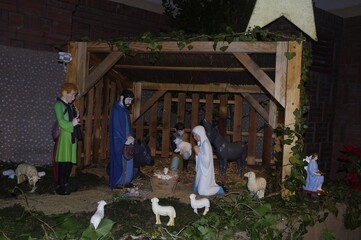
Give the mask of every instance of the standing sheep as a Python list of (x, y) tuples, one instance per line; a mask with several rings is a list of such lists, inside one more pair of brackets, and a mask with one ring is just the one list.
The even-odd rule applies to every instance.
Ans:
[(93, 225), (96, 230), (101, 221), (104, 217), (104, 207), (107, 203), (103, 200), (102, 200), (98, 202), (97, 210), (91, 218), (90, 223), (93, 224)]
[(198, 214), (197, 209), (200, 208), (205, 208), (203, 215), (206, 215), (209, 210), (210, 206), (210, 202), (208, 198), (196, 199), (196, 195), (192, 193), (189, 197), (190, 198), (191, 206), (194, 210), (195, 213)]
[(151, 199), (152, 204), (152, 208), (153, 212), (156, 216), (156, 224), (161, 224), (160, 217), (161, 216), (169, 216), (169, 220), (167, 224), (167, 226), (174, 226), (174, 219), (176, 216), (176, 212), (173, 206), (162, 206), (158, 204), (159, 200), (159, 199), (155, 197)]
[(264, 197), (266, 187), (267, 183), (265, 179), (261, 177), (257, 177), (256, 179), (256, 176), (254, 172), (251, 171), (244, 174), (244, 176), (248, 178), (248, 181), (247, 185), (248, 189), (251, 193), (255, 193), (258, 197), (260, 199)]

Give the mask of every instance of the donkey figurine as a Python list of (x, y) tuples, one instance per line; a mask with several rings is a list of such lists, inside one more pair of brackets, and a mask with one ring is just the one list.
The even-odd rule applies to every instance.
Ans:
[(228, 161), (237, 161), (237, 168), (236, 173), (240, 175), (242, 179), (244, 175), (244, 170), (246, 162), (247, 152), (248, 148), (247, 144), (240, 141), (234, 142), (227, 142), (220, 134), (217, 128), (212, 126), (206, 119), (201, 120), (201, 125), (204, 126), (207, 136), (212, 145), (219, 160), (219, 165), (220, 163), (219, 169), (220, 175), (223, 182), (226, 178), (226, 172), (228, 164)]

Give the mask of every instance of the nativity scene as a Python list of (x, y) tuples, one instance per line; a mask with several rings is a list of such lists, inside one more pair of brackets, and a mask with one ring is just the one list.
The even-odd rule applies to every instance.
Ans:
[[(310, 206), (325, 207), (337, 190), (331, 185), (329, 176), (320, 171), (326, 165), (316, 152), (307, 158), (305, 151), (308, 109), (306, 82), (310, 65), (310, 42), (318, 42), (313, 1), (257, 0), (252, 6), (245, 28), (237, 33), (227, 26), (226, 32), (195, 35), (182, 32), (157, 36), (145, 32), (140, 38), (119, 38), (95, 41), (68, 40), (58, 59), (65, 71), (64, 83), (60, 84), (60, 96), (51, 106), (57, 125), (50, 165), (37, 166), (23, 163), (2, 164), (2, 180), (13, 188), (7, 192), (19, 206), (31, 208), (41, 212), (54, 203), (58, 203), (57, 208), (67, 208), (69, 217), (41, 220), (52, 222), (40, 226), (45, 235), (57, 238), (102, 239), (128, 237), (146, 239), (222, 239), (282, 239), (297, 235), (296, 239), (311, 239), (321, 232), (316, 224), (322, 213)], [(298, 36), (286, 32), (276, 33), (265, 28), (280, 18), (292, 27)], [(360, 234), (360, 227), (355, 219), (346, 230), (350, 236)], [(335, 208), (346, 214), (350, 214), (350, 208), (338, 199), (335, 203)], [(313, 217), (305, 227), (298, 216)], [(16, 234), (0, 228), (2, 238)], [(11, 202), (0, 200), (3, 209), (12, 207)], [(163, 1), (163, 7), (172, 9), (170, 1)], [(49, 214), (61, 214), (54, 210), (47, 210)], [(287, 221), (284, 228), (279, 225), (279, 221)], [(331, 234), (334, 229), (330, 228), (322, 231)], [(67, 235), (60, 228), (68, 228)], [(347, 194), (356, 194), (347, 188)], [(330, 217), (326, 221), (339, 221)], [(71, 227), (78, 226), (78, 232)]]

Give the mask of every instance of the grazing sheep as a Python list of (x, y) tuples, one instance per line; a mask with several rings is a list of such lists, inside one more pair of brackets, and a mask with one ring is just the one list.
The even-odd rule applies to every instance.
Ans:
[(24, 174), (27, 178), (29, 183), (29, 185), (33, 187), (31, 191), (32, 192), (34, 192), (36, 188), (36, 184), (40, 177), (39, 177), (37, 169), (33, 166), (29, 164), (23, 163), (24, 164), (19, 164), (15, 171), (15, 172), (17, 176), (17, 183), (19, 184), (23, 182), (24, 180)]
[(190, 198), (191, 206), (194, 210), (195, 213), (198, 214), (197, 209), (200, 208), (205, 208), (203, 215), (206, 215), (209, 210), (210, 206), (210, 202), (208, 198), (196, 199), (196, 195), (192, 193), (189, 197)]
[(254, 172), (251, 171), (244, 174), (244, 176), (248, 178), (248, 182), (247, 184), (248, 190), (252, 193), (258, 194), (257, 195), (259, 199), (264, 197), (266, 187), (267, 183), (265, 179), (261, 177), (256, 177)]
[(167, 224), (167, 226), (174, 226), (174, 219), (176, 216), (176, 212), (173, 206), (162, 206), (158, 204), (159, 200), (159, 199), (155, 197), (151, 199), (152, 205), (152, 210), (153, 212), (156, 216), (156, 224), (161, 224), (160, 217), (161, 216), (169, 216), (169, 220)]
[(93, 224), (93, 225), (96, 230), (98, 226), (101, 221), (104, 217), (104, 207), (107, 203), (103, 200), (102, 200), (98, 202), (97, 210), (91, 218), (90, 223)]

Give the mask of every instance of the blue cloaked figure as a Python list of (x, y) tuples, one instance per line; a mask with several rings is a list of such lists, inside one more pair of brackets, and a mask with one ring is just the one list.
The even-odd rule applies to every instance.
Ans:
[(121, 100), (114, 103), (112, 109), (110, 123), (110, 153), (109, 176), (109, 187), (112, 189), (122, 186), (124, 183), (124, 169), (126, 164), (125, 179), (125, 185), (129, 185), (133, 178), (133, 159), (129, 160), (125, 160), (123, 153), (123, 149), (126, 142), (129, 137), (134, 135), (131, 128), (130, 116), (129, 111), (127, 107), (129, 107), (135, 95), (129, 90), (124, 90), (121, 95)]

